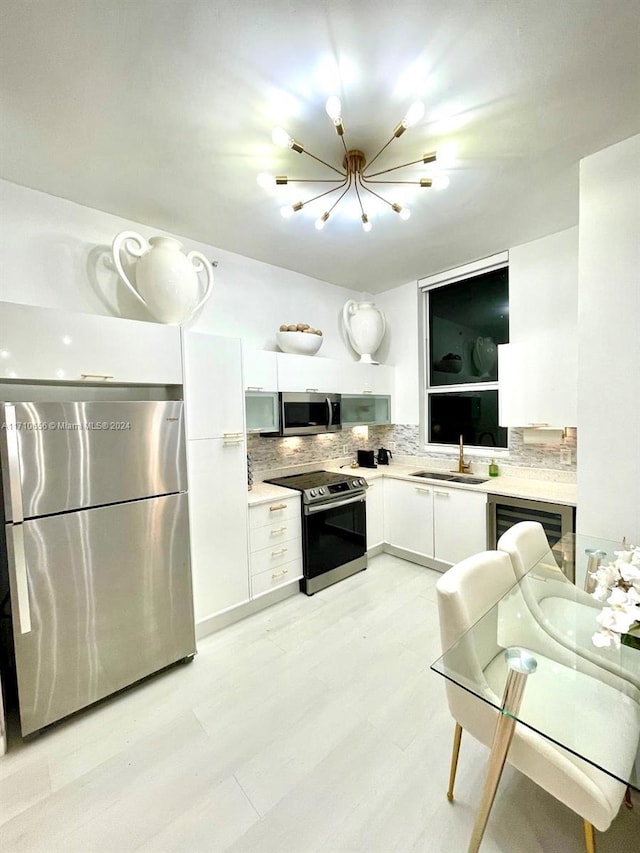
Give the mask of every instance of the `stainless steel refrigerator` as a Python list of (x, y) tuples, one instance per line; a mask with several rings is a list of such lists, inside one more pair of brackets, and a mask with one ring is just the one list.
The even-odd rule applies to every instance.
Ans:
[(183, 404), (177, 401), (100, 402), (48, 402), (3, 404), (0, 437), (7, 573), (10, 593), (20, 718), (23, 737), (172, 663), (196, 654), (190, 565)]

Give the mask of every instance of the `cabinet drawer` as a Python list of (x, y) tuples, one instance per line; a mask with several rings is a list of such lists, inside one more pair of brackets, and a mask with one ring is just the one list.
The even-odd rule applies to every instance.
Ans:
[(278, 526), (283, 519), (297, 518), (299, 521), (301, 512), (300, 505), (300, 498), (296, 496), (288, 499), (276, 499), (268, 503), (250, 507), (249, 517), (251, 529), (267, 526)]
[(302, 550), (300, 537), (273, 544), (266, 548), (251, 553), (250, 562), (251, 572), (252, 576), (278, 567), (295, 559), (301, 559)]
[(299, 514), (294, 518), (285, 518), (266, 526), (252, 529), (250, 535), (251, 551), (255, 552), (295, 538), (301, 538), (301, 520)]
[(302, 559), (300, 557), (287, 563), (252, 576), (251, 580), (252, 594), (253, 598), (296, 580), (302, 578)]

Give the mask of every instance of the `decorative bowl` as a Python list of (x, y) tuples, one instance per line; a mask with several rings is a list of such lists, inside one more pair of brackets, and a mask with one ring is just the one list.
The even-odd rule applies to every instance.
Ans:
[(279, 347), (283, 352), (287, 353), (305, 355), (312, 355), (316, 354), (322, 345), (323, 337), (314, 333), (288, 331), (284, 332), (277, 331), (276, 334), (276, 340)]

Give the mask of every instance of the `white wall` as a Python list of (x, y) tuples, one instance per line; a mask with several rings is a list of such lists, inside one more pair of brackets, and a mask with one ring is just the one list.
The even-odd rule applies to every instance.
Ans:
[(416, 281), (412, 281), (402, 286), (376, 295), (376, 304), (385, 314), (387, 322), (387, 334), (376, 356), (381, 362), (395, 365), (395, 422), (401, 424), (419, 424), (419, 350), (418, 327), (419, 295)]
[[(115, 235), (124, 229), (137, 231), (146, 238), (163, 232), (149, 224), (141, 224), (4, 181), (0, 181), (0, 262), (2, 269), (0, 300), (82, 312), (121, 316), (143, 320), (153, 319), (119, 280), (110, 260), (110, 246)], [(198, 249), (210, 259), (220, 261), (215, 274), (213, 296), (189, 326), (195, 330), (245, 339), (257, 349), (276, 349), (274, 333), (282, 322), (307, 322), (325, 332), (319, 356), (350, 360), (358, 358), (343, 340), (340, 317), (343, 303), (350, 298), (363, 298), (362, 294), (175, 235), (181, 239), (186, 250)]]
[(577, 528), (580, 533), (618, 540), (623, 536), (640, 544), (640, 134), (584, 159), (580, 171), (579, 273), (578, 492)]

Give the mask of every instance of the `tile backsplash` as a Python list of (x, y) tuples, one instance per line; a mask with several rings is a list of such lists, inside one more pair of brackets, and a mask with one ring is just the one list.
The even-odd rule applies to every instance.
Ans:
[[(255, 479), (261, 479), (273, 470), (292, 466), (315, 464), (322, 465), (332, 460), (354, 457), (357, 449), (376, 449), (382, 446), (389, 448), (399, 456), (419, 456), (423, 458), (451, 459), (452, 453), (421, 452), (418, 426), (398, 424), (389, 426), (348, 428), (339, 433), (311, 436), (279, 438), (264, 438), (254, 434), (247, 435), (247, 448), (252, 460)], [(576, 428), (568, 428), (564, 439), (557, 445), (541, 445), (523, 444), (523, 429), (509, 429), (509, 443), (508, 454), (498, 455), (495, 459), (501, 467), (508, 468), (511, 475), (516, 477), (518, 468), (554, 470), (575, 478), (577, 435)], [(474, 453), (471, 461), (487, 465), (495, 454), (488, 447), (486, 456)]]

